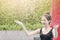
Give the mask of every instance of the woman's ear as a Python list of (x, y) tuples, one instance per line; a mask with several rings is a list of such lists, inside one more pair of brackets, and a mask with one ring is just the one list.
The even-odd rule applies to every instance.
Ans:
[(49, 25), (51, 21), (52, 20), (49, 20)]

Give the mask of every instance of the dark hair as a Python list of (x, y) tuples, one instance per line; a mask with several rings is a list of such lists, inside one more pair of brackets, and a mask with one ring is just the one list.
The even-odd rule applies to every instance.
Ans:
[[(45, 18), (49, 21), (51, 21), (51, 17), (49, 13), (47, 13), (42, 16), (47, 17)], [(50, 22), (49, 23), (50, 25)]]

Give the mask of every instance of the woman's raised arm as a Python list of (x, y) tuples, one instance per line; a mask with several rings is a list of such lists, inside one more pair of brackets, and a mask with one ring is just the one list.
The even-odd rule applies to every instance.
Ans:
[(22, 26), (23, 29), (28, 36), (32, 35), (37, 34), (40, 32), (40, 29), (38, 29), (34, 31), (30, 32), (28, 31), (23, 23), (17, 20), (15, 20), (15, 24), (16, 23), (21, 26)]

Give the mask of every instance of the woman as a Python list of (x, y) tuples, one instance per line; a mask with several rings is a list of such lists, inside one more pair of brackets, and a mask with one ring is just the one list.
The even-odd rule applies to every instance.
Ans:
[(49, 24), (50, 24), (51, 18), (52, 17), (48, 14), (44, 14), (42, 17), (41, 22), (43, 26), (41, 29), (38, 29), (34, 31), (30, 32), (27, 31), (29, 30), (26, 30), (25, 26), (21, 23), (19, 21), (15, 21), (17, 24), (22, 25), (23, 30), (27, 33), (26, 34), (30, 36), (31, 35), (38, 34), (39, 32), (41, 40), (52, 40), (53, 36), (55, 38), (59, 35), (55, 35), (58, 34), (57, 30), (56, 30), (58, 27), (58, 25), (55, 25), (56, 27), (52, 29)]

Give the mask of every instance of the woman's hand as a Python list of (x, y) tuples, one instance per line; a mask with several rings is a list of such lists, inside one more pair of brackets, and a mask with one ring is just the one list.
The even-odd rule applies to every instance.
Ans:
[(13, 21), (18, 24), (23, 26), (23, 23), (17, 20)]
[(15, 20), (15, 24), (16, 23), (22, 27), (23, 29), (23, 30), (27, 31), (27, 30), (24, 24), (21, 22), (17, 20)]

